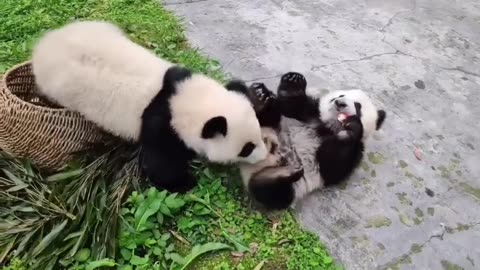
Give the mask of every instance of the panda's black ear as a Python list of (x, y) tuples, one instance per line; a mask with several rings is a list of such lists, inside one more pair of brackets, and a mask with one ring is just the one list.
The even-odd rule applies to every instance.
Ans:
[(386, 112), (383, 110), (378, 110), (378, 115), (376, 123), (376, 130), (379, 130), (381, 127), (386, 117)]
[(248, 89), (245, 83), (246, 82), (244, 82), (240, 80), (230, 80), (224, 87), (230, 91), (234, 91), (247, 95), (248, 91)]
[(227, 121), (225, 117), (221, 116), (217, 116), (210, 119), (204, 124), (201, 135), (203, 139), (210, 139), (214, 137), (218, 134), (220, 134), (224, 136), (226, 136), (227, 132)]

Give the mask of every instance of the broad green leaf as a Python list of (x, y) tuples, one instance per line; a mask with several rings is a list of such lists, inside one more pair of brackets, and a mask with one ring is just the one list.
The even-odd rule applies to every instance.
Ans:
[(169, 208), (164, 204), (162, 204), (161, 206), (160, 204), (160, 209), (161, 213), (167, 216), (172, 217), (172, 215)]
[(188, 255), (184, 257), (185, 263), (178, 267), (174, 269), (177, 270), (183, 270), (187, 268), (195, 259), (205, 253), (213, 251), (225, 249), (229, 249), (230, 247), (231, 246), (222, 243), (218, 243), (210, 242), (205, 244), (201, 245), (194, 246), (191, 251)]
[(222, 229), (222, 233), (227, 240), (232, 243), (235, 247), (236, 251), (243, 253), (244, 252), (249, 252), (250, 250), (250, 248), (245, 245), (239, 240), (233, 237), (226, 233), (226, 231)]
[(64, 181), (62, 180), (70, 179), (76, 177), (80, 175), (84, 172), (84, 169), (76, 169), (78, 170), (67, 171), (52, 175), (46, 178), (46, 181), (51, 182)]
[(164, 251), (159, 247), (154, 247), (153, 250), (153, 254), (158, 255), (156, 256), (160, 256), (164, 254)]
[(34, 257), (35, 256), (39, 254), (41, 252), (53, 242), (63, 230), (69, 221), (65, 220), (60, 224), (56, 225), (40, 242), (35, 248), (32, 253)]
[(86, 248), (82, 248), (84, 249), (80, 249), (75, 255), (74, 259), (79, 262), (84, 262), (88, 260), (90, 256), (91, 252), (90, 249)]
[(131, 257), (132, 253), (130, 250), (123, 248), (121, 249), (120, 250), (121, 256), (127, 261), (129, 261)]
[(103, 260), (93, 261), (89, 263), (88, 263), (85, 269), (86, 270), (91, 270), (96, 269), (102, 267), (113, 267), (116, 265), (114, 260), (110, 259), (101, 259)]
[(187, 263), (187, 261), (182, 256), (177, 253), (170, 253), (169, 256), (171, 260), (180, 265), (183, 265)]
[(130, 258), (130, 263), (137, 266), (147, 264), (149, 259), (148, 256), (142, 257), (136, 256), (138, 255), (133, 255), (131, 259)]
[(136, 211), (143, 211), (143, 213), (137, 217), (136, 218), (136, 222), (137, 222), (136, 226), (136, 230), (138, 231), (142, 231), (142, 226), (143, 228), (148, 218), (153, 215), (158, 211), (161, 206), (162, 201), (155, 199), (154, 200), (151, 204), (147, 205), (145, 201), (146, 208), (141, 207)]

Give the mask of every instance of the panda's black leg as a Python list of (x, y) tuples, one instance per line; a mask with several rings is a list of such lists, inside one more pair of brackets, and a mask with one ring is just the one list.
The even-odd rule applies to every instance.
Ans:
[(286, 117), (296, 119), (303, 122), (308, 122), (314, 119), (318, 119), (320, 115), (318, 105), (318, 100), (307, 95), (306, 92), (306, 87), (307, 83), (305, 78), (302, 74), (295, 72), (290, 72), (282, 75), (278, 89), (278, 98), (282, 114)]
[(317, 150), (316, 154), (316, 158), (320, 168), (319, 167), (320, 174), (324, 182), (325, 186), (329, 186), (338, 184), (346, 180), (358, 166), (363, 156), (364, 146), (362, 140), (347, 140), (340, 138), (336, 135), (323, 137), (323, 141), (321, 145)]
[(253, 102), (257, 117), (259, 120), (260, 126), (265, 127), (270, 127), (276, 129), (280, 128), (281, 116), (281, 109), (279, 105), (278, 100), (274, 93), (267, 88), (263, 83), (255, 83), (250, 86), (249, 91), (252, 99), (255, 99), (251, 102)]
[(140, 157), (140, 163), (142, 170), (145, 175), (153, 184), (159, 188), (168, 190), (170, 192), (176, 192), (183, 193), (189, 191), (196, 185), (196, 181), (190, 171), (188, 160), (183, 160), (176, 158), (174, 154), (169, 155), (162, 151), (143, 146)]

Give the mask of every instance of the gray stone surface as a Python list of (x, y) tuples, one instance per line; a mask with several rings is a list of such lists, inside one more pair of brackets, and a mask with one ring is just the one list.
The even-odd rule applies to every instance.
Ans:
[[(365, 162), (345, 188), (319, 192), (309, 197), (297, 210), (298, 218), (305, 227), (316, 232), (337, 259), (350, 269), (480, 269), (480, 105), (480, 2), (476, 0), (290, 0), (239, 0), (179, 1), (166, 1), (168, 8), (185, 18), (189, 39), (206, 54), (219, 60), (226, 71), (247, 80), (260, 80), (275, 88), (280, 74), (292, 70), (303, 72), (307, 77), (311, 91), (329, 90), (343, 88), (362, 88), (369, 91), (376, 102), (387, 110), (388, 116), (382, 131), (369, 141)], [(413, 153), (416, 147), (423, 152), (423, 160), (417, 160)]]

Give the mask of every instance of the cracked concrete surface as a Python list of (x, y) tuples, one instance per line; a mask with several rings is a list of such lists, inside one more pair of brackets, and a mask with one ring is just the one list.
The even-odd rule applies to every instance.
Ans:
[[(369, 141), (364, 162), (346, 187), (318, 192), (309, 197), (296, 209), (299, 220), (307, 228), (317, 233), (335, 257), (349, 269), (480, 269), (480, 125), (478, 119), (480, 112), (480, 2), (476, 0), (317, 0), (269, 0), (259, 1), (251, 0), (235, 1), (231, 0), (185, 1), (167, 1), (168, 8), (184, 18), (190, 40), (206, 54), (219, 60), (227, 72), (249, 81), (261, 80), (274, 89), (282, 73), (292, 70), (304, 73), (309, 81), (309, 89), (312, 93), (343, 88), (362, 88), (368, 91), (377, 104), (388, 112), (387, 120), (382, 130)], [(422, 151), (422, 159), (418, 161), (414, 154), (416, 147)]]

